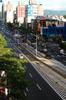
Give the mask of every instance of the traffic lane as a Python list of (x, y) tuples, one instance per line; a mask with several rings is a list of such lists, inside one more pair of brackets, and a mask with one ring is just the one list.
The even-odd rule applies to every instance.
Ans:
[(38, 90), (38, 89), (34, 83), (33, 83), (29, 89), (28, 87), (29, 92), (27, 94), (27, 100), (44, 100), (45, 97), (46, 99), (47, 100), (48, 100), (47, 96), (43, 95), (42, 96), (42, 92)]
[[(46, 97), (48, 97), (47, 95)], [(48, 98), (47, 100), (49, 100)], [(35, 83), (35, 82), (34, 81), (34, 83)], [(43, 93), (43, 95), (44, 95), (44, 94)], [(38, 96), (37, 95), (37, 97), (38, 97)], [(41, 95), (41, 97), (42, 97), (42, 96)]]
[[(41, 100), (45, 100), (43, 99), (48, 100), (62, 100), (52, 89), (46, 82), (38, 73), (29, 62), (27, 65), (26, 63), (26, 78), (30, 79), (30, 81), (31, 79), (35, 87), (33, 87), (33, 91), (34, 93), (34, 88), (37, 87), (38, 87), (35, 93), (37, 94), (37, 97), (36, 98), (40, 97), (42, 97), (38, 99)], [(40, 95), (38, 95), (38, 91), (40, 91)], [(31, 73), (32, 77), (28, 74)], [(28, 93), (30, 94), (30, 93), (32, 90)], [(31, 98), (33, 95), (32, 93)], [(35, 99), (35, 97), (34, 95), (34, 99), (33, 100)], [(38, 83), (39, 86), (37, 86)], [(37, 98), (36, 100), (38, 100)], [(41, 89), (40, 90), (40, 88), (41, 88)]]
[[(35, 100), (33, 99), (40, 100), (42, 99), (40, 98), (44, 98), (42, 97), (46, 98), (43, 94), (43, 97), (42, 94), (39, 90), (38, 92), (38, 89), (34, 83), (33, 83), (30, 89), (29, 88), (29, 92), (27, 96), (27, 100), (32, 100), (30, 99)], [(29, 79), (31, 78), (27, 77), (28, 80), (31, 80)], [(24, 52), (23, 50), (22, 52)], [(18, 50), (18, 52), (19, 52), (19, 51)], [(27, 73), (27, 72), (26, 71), (26, 73)], [(31, 91), (31, 92), (30, 93), (30, 91)], [(37, 98), (38, 99), (36, 99), (36, 98)]]
[[(46, 100), (50, 100), (47, 98), (49, 97), (43, 94), (45, 93), (41, 93), (43, 92), (38, 88), (37, 84), (34, 79), (31, 78), (34, 77), (29, 74), (32, 72), (28, 71), (28, 70), (27, 68), (26, 75), (26, 79), (31, 81), (31, 84), (28, 88), (29, 92), (27, 92), (27, 100), (44, 100), (45, 97)], [(28, 65), (27, 64), (27, 66), (28, 66)]]

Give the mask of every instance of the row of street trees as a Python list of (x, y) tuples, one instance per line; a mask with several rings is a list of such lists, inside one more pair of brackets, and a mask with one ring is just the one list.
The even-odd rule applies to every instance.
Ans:
[[(6, 75), (6, 78), (5, 76), (6, 79), (5, 78), (6, 82), (8, 84), (4, 84), (3, 87), (6, 88), (4, 87), (8, 88), (8, 100), (16, 100), (17, 97), (17, 100), (24, 100), (25, 98), (23, 93), (25, 88), (26, 88), (26, 87), (28, 83), (25, 79), (25, 64), (28, 62), (24, 59), (20, 60), (20, 59), (13, 57), (13, 53), (11, 49), (9, 48), (7, 48), (7, 42), (2, 34), (0, 32), (0, 71), (5, 71)], [(0, 84), (0, 87), (2, 87), (2, 84)]]

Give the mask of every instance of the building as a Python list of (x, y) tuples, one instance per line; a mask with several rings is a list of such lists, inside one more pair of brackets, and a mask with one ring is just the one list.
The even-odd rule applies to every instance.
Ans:
[(2, 4), (2, 18), (5, 23), (6, 21), (6, 5), (4, 4)]
[(54, 21), (53, 19), (54, 24), (53, 22), (51, 26), (50, 24), (48, 27), (41, 27), (40, 33), (42, 34), (40, 35), (46, 36), (48, 38), (59, 36), (64, 38), (63, 39), (66, 41), (66, 23), (64, 22), (63, 21), (64, 25), (62, 26), (56, 26), (55, 22), (58, 22), (56, 20)]
[(37, 8), (37, 16), (44, 16), (44, 9), (42, 4), (39, 4)]
[(13, 12), (14, 8), (13, 10), (13, 5), (10, 0), (8, 0), (6, 4), (5, 2), (2, 6), (2, 15), (4, 22), (8, 22), (6, 23), (10, 22), (13, 23), (13, 19), (14, 17)]
[(6, 5), (6, 22), (8, 23), (9, 22), (13, 23), (14, 16), (13, 13), (13, 6), (11, 2), (9, 0)]
[(19, 0), (17, 8), (17, 22), (21, 24), (25, 23), (24, 22), (24, 20), (26, 16), (26, 7), (27, 6), (23, 5), (22, 4)]
[(27, 14), (26, 12), (26, 17), (27, 21), (26, 19), (27, 23), (31, 23), (31, 22), (34, 18), (35, 20), (37, 16), (44, 16), (44, 12), (43, 5), (41, 4), (37, 4), (36, 0), (29, 0), (29, 4), (27, 5), (26, 10)]
[(31, 23), (31, 20), (36, 18), (37, 16), (37, 6), (39, 5), (35, 4), (29, 4), (28, 6), (27, 4), (26, 10), (27, 8), (26, 13), (27, 11), (26, 15), (27, 23)]
[(32, 4), (36, 4), (36, 0), (29, 0), (29, 4), (34, 5)]

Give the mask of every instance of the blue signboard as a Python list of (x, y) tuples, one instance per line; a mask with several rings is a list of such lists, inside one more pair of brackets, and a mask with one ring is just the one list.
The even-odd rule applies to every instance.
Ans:
[(33, 9), (31, 5), (28, 5), (27, 8), (27, 16), (32, 16), (33, 12)]

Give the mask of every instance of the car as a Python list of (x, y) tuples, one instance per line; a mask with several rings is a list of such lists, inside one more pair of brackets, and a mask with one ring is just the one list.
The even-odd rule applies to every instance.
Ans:
[(19, 54), (19, 58), (22, 59), (24, 58), (23, 54)]

